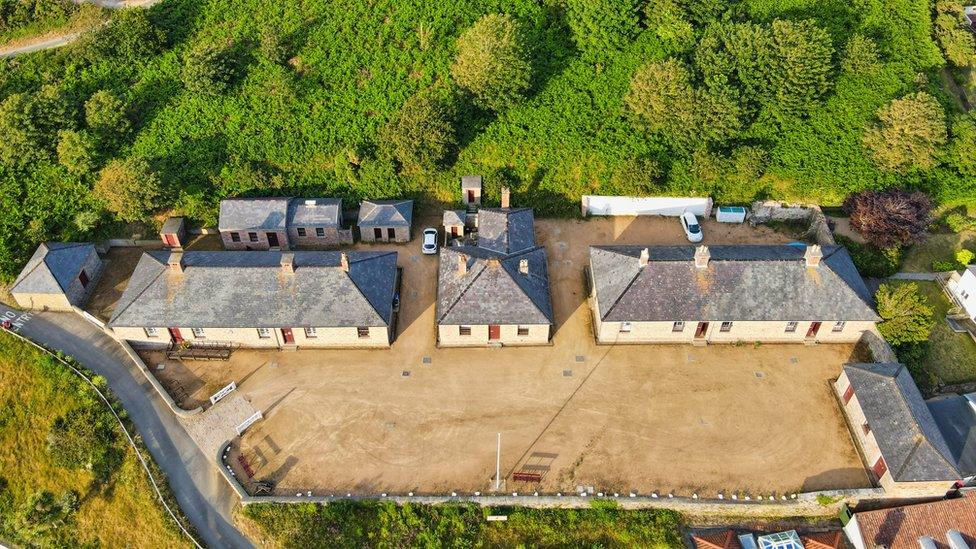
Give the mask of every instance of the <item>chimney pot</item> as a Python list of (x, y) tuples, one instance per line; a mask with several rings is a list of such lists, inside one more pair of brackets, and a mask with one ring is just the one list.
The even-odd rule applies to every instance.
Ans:
[(520, 274), (525, 275), (529, 275), (529, 264), (528, 259), (522, 258), (524, 259), (520, 259), (519, 266), (519, 270)]
[(701, 269), (707, 268), (710, 258), (710, 252), (707, 246), (701, 245), (696, 248), (694, 256), (695, 264), (696, 268)]
[(823, 256), (822, 248), (818, 245), (808, 245), (804, 255), (807, 267), (818, 267)]
[(462, 254), (458, 254), (458, 275), (463, 276), (467, 274), (467, 258)]
[(340, 268), (345, 272), (349, 272), (349, 263), (348, 256), (346, 252), (340, 252)]
[(649, 249), (645, 247), (641, 250), (639, 258), (639, 267), (641, 268), (646, 267), (649, 261)]
[(289, 252), (281, 253), (280, 263), (283, 271), (287, 274), (294, 274), (294, 253)]
[(183, 258), (183, 252), (172, 252), (169, 257), (168, 261), (168, 265), (173, 272), (183, 273), (184, 269)]
[(508, 186), (502, 187), (501, 192), (501, 208), (510, 208), (510, 190)]

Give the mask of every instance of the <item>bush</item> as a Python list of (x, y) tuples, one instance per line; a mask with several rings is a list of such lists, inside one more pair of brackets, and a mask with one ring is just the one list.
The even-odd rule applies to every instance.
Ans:
[(913, 170), (922, 170), (932, 168), (936, 162), (936, 155), (939, 149), (947, 140), (947, 123), (942, 106), (930, 94), (920, 92), (894, 100), (877, 111), (878, 123), (871, 126), (864, 133), (863, 142), (878, 167), (891, 172), (903, 174)]
[(198, 43), (189, 50), (184, 57), (184, 63), (181, 75), (182, 82), (188, 91), (209, 95), (216, 95), (224, 92), (229, 86), (235, 71), (229, 48), (222, 48), (206, 43)]
[(968, 217), (956, 212), (951, 212), (946, 215), (943, 220), (944, 224), (954, 233), (959, 233), (968, 230), (976, 230), (976, 219)]
[(878, 313), (882, 320), (878, 325), (878, 331), (888, 342), (894, 346), (920, 343), (928, 340), (931, 329), (934, 323), (934, 310), (928, 303), (927, 299), (919, 293), (917, 284), (912, 283), (896, 284), (882, 284), (876, 294), (877, 307)]
[(405, 166), (415, 168), (432, 169), (443, 163), (455, 149), (457, 145), (452, 110), (445, 100), (433, 96), (429, 93), (420, 93), (408, 99), (397, 114), (381, 131), (380, 140), (391, 148), (393, 155)]
[(148, 164), (144, 159), (134, 158), (125, 160), (113, 160), (102, 169), (93, 189), (94, 196), (105, 204), (108, 210), (116, 214), (125, 221), (137, 221), (145, 218), (158, 206), (160, 180), (149, 169)]
[(966, 268), (973, 260), (976, 255), (975, 253), (967, 249), (963, 249), (956, 252), (955, 257), (956, 262), (963, 268)]
[(943, 260), (937, 260), (932, 262), (931, 267), (934, 272), (946, 272), (955, 270), (957, 267), (957, 263), (953, 261)]
[(517, 20), (508, 15), (490, 14), (484, 16), (460, 36), (457, 43), (457, 54), (451, 69), (451, 74), (458, 85), (469, 92), (479, 106), (496, 112), (507, 109), (523, 99), (530, 85), (532, 74), (529, 52)]
[(865, 191), (849, 196), (844, 202), (844, 209), (850, 216), (850, 224), (856, 230), (870, 243), (879, 248), (897, 247), (921, 241), (928, 226), (932, 220), (931, 213), (934, 202), (923, 192), (911, 192), (901, 189), (889, 189), (881, 192)]
[(106, 482), (120, 465), (121, 454), (117, 446), (118, 441), (113, 417), (104, 410), (93, 405), (88, 407), (76, 409), (55, 420), (48, 435), (48, 450), (54, 462), (64, 467), (78, 469), (90, 469), (98, 482)]
[(57, 149), (58, 162), (70, 172), (77, 175), (84, 175), (94, 168), (96, 161), (96, 146), (95, 139), (88, 133), (84, 131), (62, 130), (59, 134)]
[(870, 278), (886, 278), (898, 272), (901, 266), (903, 252), (901, 248), (895, 247), (884, 249), (879, 249), (872, 246), (859, 243), (841, 235), (836, 235), (836, 241), (847, 248), (857, 269), (862, 276)]
[(939, 384), (939, 379), (937, 375), (924, 367), (924, 363), (929, 351), (929, 341), (911, 343), (899, 345), (894, 348), (897, 357), (900, 362), (906, 365), (913, 378), (923, 393), (931, 393)]
[(567, 0), (567, 19), (574, 38), (581, 51), (593, 54), (611, 54), (613, 50), (623, 48), (639, 32), (638, 7), (636, 0)]

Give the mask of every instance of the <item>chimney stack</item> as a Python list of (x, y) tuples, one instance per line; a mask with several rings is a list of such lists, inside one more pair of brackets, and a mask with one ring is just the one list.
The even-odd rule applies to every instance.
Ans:
[(818, 267), (823, 256), (822, 248), (818, 245), (807, 245), (804, 256), (807, 267)]
[(642, 268), (646, 267), (649, 261), (649, 249), (645, 247), (641, 250), (639, 258), (639, 267)]
[(501, 188), (501, 208), (510, 208), (510, 188), (506, 186)]
[(340, 268), (345, 272), (349, 273), (349, 261), (346, 252), (340, 252)]
[(184, 270), (183, 257), (183, 252), (171, 252), (168, 261), (168, 265), (170, 269), (174, 272), (183, 274)]
[(696, 268), (701, 269), (707, 268), (710, 258), (710, 252), (707, 246), (701, 245), (695, 249), (694, 259)]
[(524, 259), (520, 259), (519, 266), (519, 270), (520, 274), (525, 275), (529, 275), (529, 264), (528, 259), (522, 258)]
[(458, 264), (457, 268), (459, 276), (465, 276), (467, 273), (467, 259), (465, 255), (459, 253), (458, 258)]
[(283, 252), (281, 256), (280, 262), (282, 270), (284, 273), (289, 275), (294, 274), (294, 253), (288, 252)]

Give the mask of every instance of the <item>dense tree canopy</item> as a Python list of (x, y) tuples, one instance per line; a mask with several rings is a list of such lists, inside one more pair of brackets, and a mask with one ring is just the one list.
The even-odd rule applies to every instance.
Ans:
[(894, 346), (924, 342), (928, 340), (933, 321), (933, 309), (928, 303), (925, 297), (919, 294), (917, 285), (912, 283), (898, 285), (882, 284), (877, 292), (876, 297), (878, 313), (882, 320), (878, 325), (878, 329), (882, 336)]
[(879, 248), (890, 248), (913, 243), (922, 239), (928, 226), (932, 221), (931, 213), (933, 206), (931, 199), (923, 192), (912, 192), (895, 188), (880, 192), (870, 191), (863, 191), (847, 198), (844, 203), (844, 209), (850, 216), (850, 224), (856, 230), (870, 243)]
[(894, 172), (903, 173), (913, 169), (927, 169), (934, 166), (939, 149), (947, 140), (946, 120), (942, 106), (930, 94), (921, 92), (893, 100), (877, 112), (878, 122), (867, 129), (864, 135), (864, 143), (874, 161), (880, 168)]
[(406, 166), (430, 169), (442, 163), (457, 145), (453, 123), (453, 115), (450, 111), (450, 107), (444, 99), (436, 97), (429, 93), (421, 93), (408, 99), (397, 114), (383, 129), (381, 135), (382, 141), (390, 146), (395, 157)]
[(485, 108), (498, 111), (511, 107), (522, 98), (530, 86), (532, 70), (526, 45), (518, 21), (508, 15), (490, 14), (483, 17), (474, 25), (460, 36), (457, 43), (457, 55), (451, 68), (451, 73), (457, 83), (472, 94), (479, 105)]

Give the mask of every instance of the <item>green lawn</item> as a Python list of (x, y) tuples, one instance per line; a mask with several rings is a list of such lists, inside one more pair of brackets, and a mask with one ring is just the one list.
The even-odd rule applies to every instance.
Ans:
[[(34, 348), (6, 333), (0, 333), (0, 539), (22, 547), (99, 547), (178, 548), (191, 546), (159, 503), (131, 447), (125, 442), (120, 429), (91, 388), (62, 365)], [(97, 482), (91, 470), (64, 467), (56, 464), (47, 446), (47, 438), (55, 421), (66, 414), (90, 408), (92, 415), (114, 426), (114, 445), (120, 458), (107, 482)], [(32, 497), (45, 491), (51, 494), (56, 507), (76, 497), (74, 512), (63, 513), (27, 504)]]
[(970, 231), (964, 231), (957, 234), (935, 234), (930, 236), (923, 242), (912, 247), (906, 252), (901, 270), (908, 272), (931, 272), (933, 261), (945, 261), (952, 260), (956, 251), (965, 248), (976, 251), (976, 232)]
[(929, 303), (933, 307), (936, 321), (931, 331), (927, 356), (923, 359), (923, 367), (936, 375), (941, 382), (949, 384), (976, 381), (976, 343), (968, 335), (953, 332), (945, 321), (945, 315), (951, 304), (936, 282), (917, 282), (920, 293), (928, 298)]

